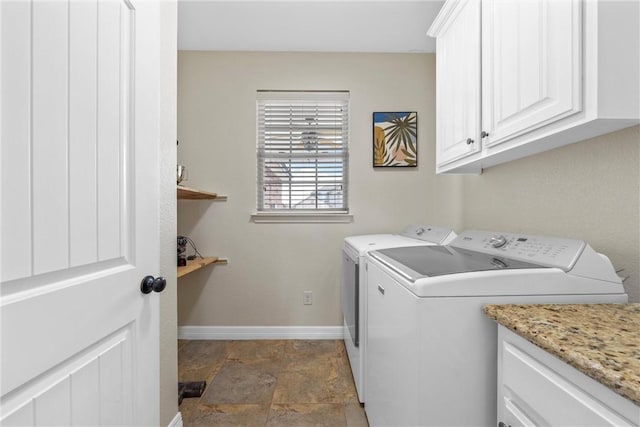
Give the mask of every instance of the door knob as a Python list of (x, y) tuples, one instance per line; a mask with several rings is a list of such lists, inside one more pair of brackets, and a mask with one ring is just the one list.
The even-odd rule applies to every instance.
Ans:
[(152, 291), (157, 292), (161, 292), (165, 289), (166, 285), (166, 279), (163, 277), (159, 277), (155, 278), (152, 276), (145, 276), (142, 280), (140, 287), (142, 294), (148, 294), (152, 292)]
[(466, 141), (466, 144), (469, 145), (473, 144), (474, 142), (474, 140), (470, 138), (469, 137)]

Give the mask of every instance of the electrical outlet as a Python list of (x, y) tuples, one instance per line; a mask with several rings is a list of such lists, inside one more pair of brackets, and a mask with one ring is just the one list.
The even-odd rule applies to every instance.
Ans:
[(303, 304), (306, 305), (312, 305), (312, 291), (304, 291), (303, 294)]

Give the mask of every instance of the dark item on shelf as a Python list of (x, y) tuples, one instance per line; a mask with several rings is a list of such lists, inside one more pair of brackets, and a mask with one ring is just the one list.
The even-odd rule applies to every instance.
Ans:
[(186, 246), (188, 242), (187, 238), (183, 236), (177, 236), (177, 266), (186, 266), (187, 262), (186, 250)]

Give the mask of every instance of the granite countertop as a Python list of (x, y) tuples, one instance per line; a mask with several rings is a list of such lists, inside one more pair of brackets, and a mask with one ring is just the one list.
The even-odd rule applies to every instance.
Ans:
[(547, 351), (636, 404), (640, 406), (640, 304), (551, 304), (549, 305), (488, 305), (483, 308), (486, 315), (536, 345)]

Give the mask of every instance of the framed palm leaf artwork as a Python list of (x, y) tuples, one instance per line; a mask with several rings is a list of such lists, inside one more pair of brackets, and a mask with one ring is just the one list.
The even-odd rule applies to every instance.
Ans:
[(373, 112), (373, 167), (413, 167), (417, 166), (417, 112)]

